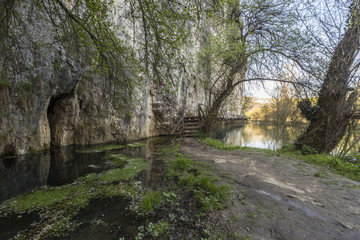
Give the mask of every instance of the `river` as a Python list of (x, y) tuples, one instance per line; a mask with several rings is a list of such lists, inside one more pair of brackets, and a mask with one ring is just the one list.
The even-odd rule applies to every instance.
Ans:
[(275, 150), (281, 148), (283, 145), (291, 143), (299, 136), (304, 129), (305, 125), (287, 126), (277, 126), (276, 124), (264, 122), (257, 122), (253, 123), (242, 124), (238, 125), (226, 126), (220, 129), (216, 132), (215, 137), (220, 140), (229, 145), (234, 146), (249, 147)]

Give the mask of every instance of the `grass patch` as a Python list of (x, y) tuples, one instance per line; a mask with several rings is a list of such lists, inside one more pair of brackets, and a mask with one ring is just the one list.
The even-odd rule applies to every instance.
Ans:
[(114, 164), (120, 165), (122, 166), (124, 165), (132, 159), (122, 154), (107, 154), (105, 158), (106, 159), (110, 162)]
[(227, 200), (229, 196), (230, 188), (228, 185), (223, 185), (219, 184), (220, 178), (218, 177), (211, 171), (213, 168), (206, 164), (201, 163), (197, 163), (188, 157), (179, 153), (176, 149), (172, 149), (173, 159), (169, 160), (168, 165), (168, 178), (175, 180), (177, 187), (193, 192), (195, 198), (200, 210), (204, 212), (215, 209), (222, 209), (224, 206), (225, 200)]
[(243, 149), (243, 147), (237, 146), (231, 146), (224, 143), (218, 140), (211, 138), (200, 138), (199, 137), (200, 141), (209, 146), (212, 147), (222, 150), (232, 150)]
[(172, 164), (172, 168), (175, 170), (183, 171), (189, 168), (190, 166), (191, 168), (192, 162), (189, 158), (185, 157), (179, 157), (175, 159)]
[(141, 202), (140, 206), (141, 210), (142, 210), (146, 212), (152, 212), (161, 202), (162, 198), (161, 194), (157, 191), (149, 190), (145, 195)]
[[(360, 181), (360, 162), (357, 156), (349, 156), (343, 157), (337, 156), (333, 156), (329, 154), (315, 154), (310, 151), (305, 152), (299, 151), (294, 151), (294, 148), (291, 146), (287, 146), (277, 151), (278, 154), (294, 157), (302, 160), (308, 163), (316, 165), (325, 167), (336, 173), (357, 181)], [(317, 177), (326, 177), (324, 172), (319, 173), (315, 173)], [(305, 153), (310, 152), (310, 155)]]

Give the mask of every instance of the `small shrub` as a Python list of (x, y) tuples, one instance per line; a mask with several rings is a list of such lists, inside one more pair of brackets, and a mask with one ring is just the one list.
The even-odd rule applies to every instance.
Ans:
[(0, 81), (0, 90), (4, 89), (8, 89), (11, 85), (11, 82), (8, 80), (4, 78), (1, 78)]

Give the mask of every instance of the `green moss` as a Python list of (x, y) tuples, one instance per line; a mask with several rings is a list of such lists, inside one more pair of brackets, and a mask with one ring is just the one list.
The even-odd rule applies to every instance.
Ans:
[(131, 160), (131, 158), (124, 156), (126, 155), (118, 154), (108, 154), (106, 157), (106, 159), (115, 164), (124, 165), (127, 161)]
[(138, 147), (145, 146), (145, 144), (143, 143), (135, 142), (137, 143), (133, 143), (127, 144), (127, 146), (134, 147)]
[(82, 150), (77, 150), (78, 153), (93, 153), (106, 151), (110, 150), (114, 150), (124, 148), (124, 146), (122, 145), (106, 145), (108, 146), (103, 146), (91, 148), (81, 149)]
[(153, 211), (155, 207), (159, 205), (161, 201), (161, 195), (159, 192), (151, 190), (149, 190), (145, 195), (141, 202), (140, 207), (143, 210), (147, 212), (151, 212)]
[(22, 212), (30, 210), (35, 210), (47, 207), (57, 202), (62, 200), (74, 192), (72, 190), (70, 187), (63, 186), (65, 187), (54, 188), (50, 187), (37, 190), (31, 192), (31, 193), (14, 198), (11, 199), (5, 202), (1, 205), (1, 210), (10, 210), (16, 212)]
[(85, 182), (89, 182), (97, 180), (98, 176), (98, 174), (96, 173), (91, 173), (84, 176), (79, 178), (78, 179), (79, 182), (83, 181)]
[(137, 173), (146, 169), (146, 161), (145, 163), (143, 159), (133, 159), (129, 160), (125, 167), (125, 168), (112, 169), (100, 174), (99, 180), (109, 183), (119, 181), (124, 179), (128, 179), (134, 177)]

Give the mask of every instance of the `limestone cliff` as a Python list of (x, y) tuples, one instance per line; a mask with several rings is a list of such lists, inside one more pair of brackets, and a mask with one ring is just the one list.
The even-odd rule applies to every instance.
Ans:
[[(188, 51), (187, 59), (173, 69), (173, 82), (171, 86), (164, 86), (161, 81), (156, 81), (141, 73), (136, 76), (137, 82), (131, 98), (120, 99), (127, 94), (127, 90), (115, 82), (109, 81), (95, 71), (89, 62), (86, 51), (74, 41), (69, 48), (69, 41), (62, 41), (63, 31), (60, 35), (56, 27), (61, 26), (62, 16), (52, 16), (53, 6), (38, 6), (39, 1), (28, 1), (7, 0), (2, 2), (0, 8), (8, 27), (1, 28), (0, 71), (0, 156), (23, 154), (37, 150), (47, 149), (51, 146), (62, 146), (76, 144), (90, 144), (144, 138), (170, 133), (177, 120), (184, 114), (197, 114), (198, 105), (206, 101), (205, 92), (199, 80), (201, 73), (196, 58), (196, 53), (201, 46), (202, 34), (194, 31), (191, 36), (194, 44), (183, 51)], [(142, 55), (140, 44), (144, 39), (144, 33), (138, 21), (129, 14), (130, 8), (129, 1), (117, 0), (114, 5), (115, 10), (110, 18), (121, 29), (117, 31), (118, 37), (128, 45), (137, 57)], [(124, 109), (118, 104), (129, 101), (129, 107)], [(70, 9), (73, 1), (65, 1)], [(125, 69), (131, 67), (131, 63), (127, 62)], [(48, 11), (37, 11), (44, 8)]]

